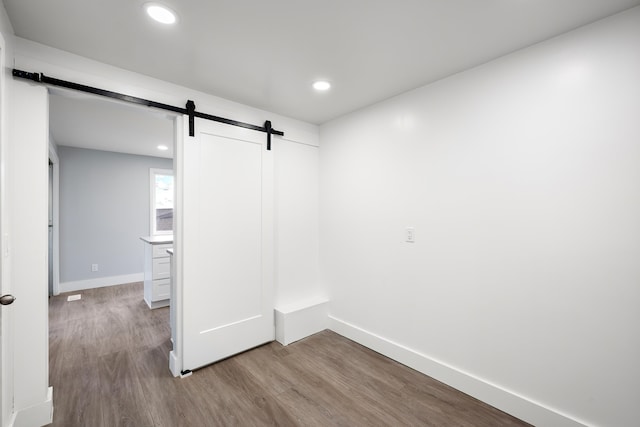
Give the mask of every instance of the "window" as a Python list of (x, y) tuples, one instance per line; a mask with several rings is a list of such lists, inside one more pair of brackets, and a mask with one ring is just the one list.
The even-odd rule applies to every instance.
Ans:
[(150, 169), (151, 218), (150, 216), (151, 235), (173, 234), (173, 218), (174, 180), (173, 171), (165, 169)]

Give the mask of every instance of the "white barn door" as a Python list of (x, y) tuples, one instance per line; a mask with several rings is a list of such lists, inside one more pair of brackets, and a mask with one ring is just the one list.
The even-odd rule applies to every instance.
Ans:
[(273, 217), (273, 156), (266, 148), (266, 134), (232, 126), (196, 119), (195, 125), (196, 137), (184, 136), (184, 157), (182, 223), (182, 314), (183, 350), (182, 365), (184, 370), (192, 370), (274, 340), (273, 287), (274, 262)]

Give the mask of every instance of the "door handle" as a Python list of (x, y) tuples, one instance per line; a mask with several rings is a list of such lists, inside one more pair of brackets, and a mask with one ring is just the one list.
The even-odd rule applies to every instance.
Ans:
[(13, 303), (16, 299), (13, 295), (8, 294), (0, 297), (0, 305), (9, 305)]

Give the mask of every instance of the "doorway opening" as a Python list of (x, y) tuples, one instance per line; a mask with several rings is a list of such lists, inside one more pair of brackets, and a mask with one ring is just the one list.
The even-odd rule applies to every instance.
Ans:
[[(150, 208), (149, 171), (156, 168), (172, 170), (175, 133), (175, 116), (145, 108), (91, 95), (70, 93), (69, 91), (50, 90), (50, 151), (58, 158), (59, 180), (53, 186), (53, 267), (54, 285), (53, 294), (141, 281), (144, 275), (144, 250), (140, 237), (149, 235)], [(60, 238), (60, 246), (56, 247), (56, 230)], [(55, 285), (56, 273), (59, 277), (57, 290)], [(56, 189), (60, 199), (56, 206)], [(59, 224), (56, 228), (56, 212)]]
[[(77, 341), (68, 341), (69, 334), (57, 317), (61, 310), (51, 310), (49, 325), (50, 347), (50, 382), (60, 399), (67, 399), (64, 395), (66, 376), (63, 371), (60, 345), (67, 346), (65, 351), (86, 350), (102, 357), (128, 344), (143, 342), (137, 335), (144, 329), (148, 335), (161, 334), (147, 339), (168, 357), (170, 340), (168, 307), (155, 314), (144, 303), (142, 284), (144, 276), (144, 244), (139, 237), (149, 235), (150, 205), (149, 173), (152, 168), (173, 169), (176, 116), (142, 107), (89, 95), (54, 89), (49, 89), (50, 167), (50, 244), (51, 256), (49, 294), (61, 296), (50, 298), (50, 304), (68, 304), (69, 309), (78, 308), (76, 318), (67, 319), (78, 326)], [(166, 325), (155, 329), (138, 328), (119, 319), (124, 305), (139, 313), (143, 324), (154, 325), (166, 317)], [(68, 292), (82, 295), (82, 299), (67, 301)], [(84, 317), (83, 308), (93, 312), (90, 318)], [(123, 298), (123, 305), (118, 308), (118, 298)], [(75, 365), (86, 363), (80, 357)], [(106, 303), (106, 296), (113, 299)], [(106, 329), (113, 326), (121, 328)]]

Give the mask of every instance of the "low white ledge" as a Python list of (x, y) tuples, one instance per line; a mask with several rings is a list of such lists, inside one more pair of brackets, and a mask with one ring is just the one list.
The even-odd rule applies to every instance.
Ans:
[(326, 298), (315, 298), (317, 299), (307, 300), (287, 305), (276, 307), (275, 312), (276, 336), (276, 340), (282, 344), (286, 345), (304, 338), (324, 330), (328, 328), (328, 318), (329, 300)]

